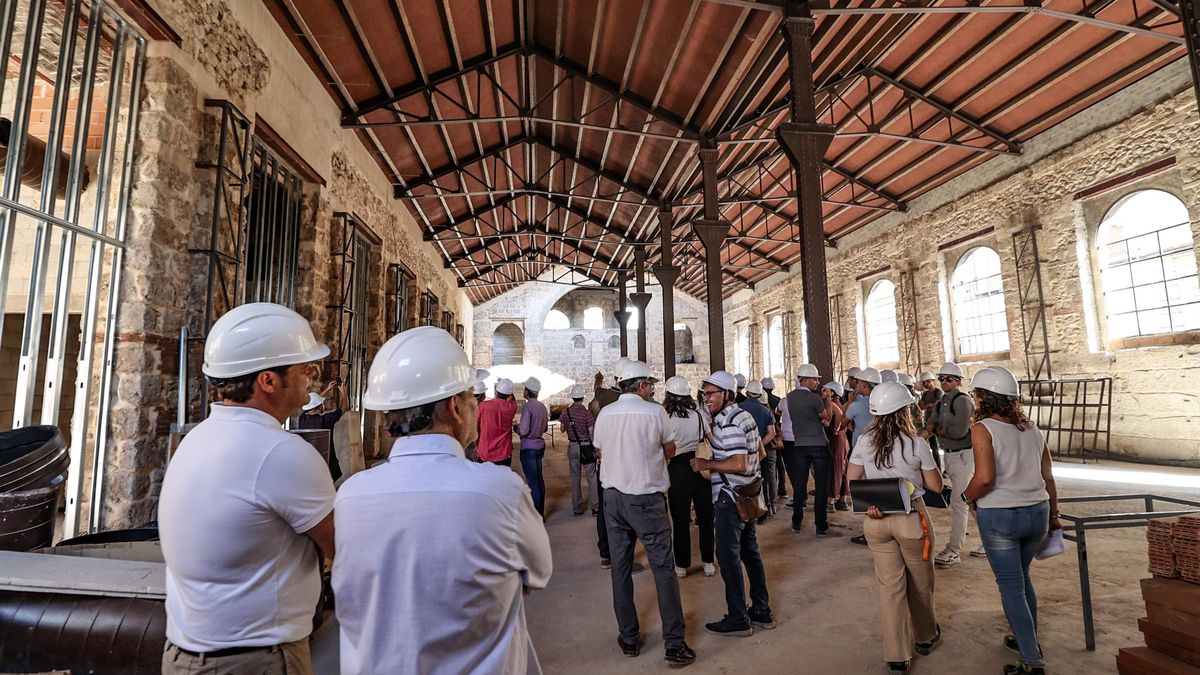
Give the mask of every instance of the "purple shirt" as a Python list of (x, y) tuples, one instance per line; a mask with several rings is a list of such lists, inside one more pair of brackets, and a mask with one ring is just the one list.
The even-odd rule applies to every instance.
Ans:
[(527, 399), (521, 413), (518, 429), (521, 449), (545, 449), (545, 442), (543, 436), (548, 428), (549, 414), (546, 406), (536, 399)]

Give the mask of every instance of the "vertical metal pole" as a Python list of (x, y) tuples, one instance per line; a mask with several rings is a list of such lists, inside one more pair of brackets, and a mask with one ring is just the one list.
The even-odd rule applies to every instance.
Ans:
[(1086, 648), (1090, 651), (1095, 651), (1094, 625), (1086, 540), (1085, 527), (1083, 522), (1075, 523), (1077, 554), (1081, 595), (1081, 599)]
[(1197, 103), (1200, 105), (1200, 0), (1179, 0), (1181, 21), (1183, 28), (1184, 35)]
[(647, 343), (647, 316), (646, 312), (651, 296), (645, 292), (645, 271), (644, 267), (645, 251), (644, 247), (638, 246), (634, 251), (635, 282), (637, 291), (629, 296), (630, 300), (638, 310), (639, 321), (636, 333), (638, 352), (638, 360), (648, 364)]
[(800, 249), (803, 285), (803, 306), (808, 339), (809, 359), (823, 375), (833, 376), (833, 360), (825, 260), (821, 178), (823, 170), (824, 154), (833, 137), (833, 127), (817, 122), (811, 53), (812, 36), (815, 22), (807, 4), (788, 2), (785, 6), (784, 35), (789, 51), (789, 71), (791, 87), (791, 121), (780, 125), (776, 136), (795, 171), (800, 220)]
[(614, 316), (618, 324), (620, 347), (620, 357), (628, 357), (628, 335), (627, 324), (630, 314), (627, 308), (627, 290), (626, 286), (628, 279), (628, 275), (620, 272), (617, 276), (618, 302), (618, 311), (614, 312)]
[(652, 269), (659, 282), (662, 294), (663, 314), (664, 376), (668, 378), (676, 375), (676, 351), (674, 331), (674, 301), (673, 297), (674, 285), (681, 270), (673, 266), (672, 222), (671, 207), (663, 205), (658, 212), (661, 249), (660, 264)]
[(702, 141), (699, 154), (702, 169), (704, 218), (693, 223), (693, 229), (705, 249), (705, 270), (709, 341), (709, 358), (711, 371), (725, 370), (723, 297), (721, 258), (722, 247), (730, 229), (730, 224), (720, 219), (717, 190), (717, 176), (718, 150), (714, 141)]

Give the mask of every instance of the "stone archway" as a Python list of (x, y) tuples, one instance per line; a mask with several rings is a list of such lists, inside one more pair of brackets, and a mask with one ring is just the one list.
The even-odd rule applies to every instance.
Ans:
[(518, 326), (512, 323), (502, 323), (495, 330), (493, 334), (493, 365), (511, 365), (524, 363), (524, 334)]

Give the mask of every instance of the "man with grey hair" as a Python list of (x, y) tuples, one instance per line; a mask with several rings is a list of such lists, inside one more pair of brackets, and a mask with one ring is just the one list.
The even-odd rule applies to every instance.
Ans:
[(611, 575), (614, 607), (619, 629), (618, 644), (624, 654), (633, 658), (640, 653), (640, 632), (637, 608), (633, 598), (632, 567), (635, 541), (643, 542), (654, 577), (666, 651), (665, 658), (670, 665), (689, 665), (697, 657), (684, 640), (685, 625), (677, 579), (674, 572), (671, 529), (666, 498), (669, 485), (667, 462), (675, 453), (674, 435), (664, 407), (651, 401), (656, 381), (646, 364), (632, 359), (623, 365), (619, 374), (620, 398), (603, 409), (597, 417), (593, 441), (600, 454), (601, 483), (604, 487), (603, 502), (611, 560)]

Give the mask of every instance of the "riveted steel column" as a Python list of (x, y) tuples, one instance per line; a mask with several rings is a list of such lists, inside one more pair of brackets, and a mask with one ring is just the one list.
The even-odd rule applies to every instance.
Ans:
[(628, 357), (628, 337), (627, 324), (630, 314), (627, 308), (627, 293), (626, 284), (628, 280), (628, 275), (620, 273), (617, 277), (618, 299), (618, 311), (613, 313), (619, 327), (620, 357)]
[(808, 5), (789, 2), (785, 7), (785, 18), (782, 28), (789, 52), (789, 71), (791, 87), (791, 121), (780, 125), (776, 133), (779, 142), (792, 164), (797, 177), (796, 181), (800, 220), (800, 248), (803, 288), (803, 303), (808, 342), (809, 359), (824, 377), (834, 377), (828, 293), (822, 206), (822, 177), (824, 154), (833, 137), (833, 127), (817, 123), (811, 54), (811, 46), (814, 23)]
[(662, 288), (663, 316), (664, 378), (676, 375), (674, 327), (673, 286), (680, 272), (679, 268), (673, 267), (672, 236), (672, 220), (670, 207), (662, 206), (659, 213), (661, 248), (661, 263), (652, 269)]
[(645, 292), (645, 271), (644, 267), (645, 249), (637, 246), (634, 251), (635, 280), (637, 291), (629, 296), (630, 301), (637, 307), (639, 320), (636, 332), (638, 355), (638, 360), (648, 364), (647, 351), (647, 329), (646, 310), (651, 298), (650, 294)]
[(711, 371), (723, 370), (725, 366), (722, 274), (721, 265), (721, 250), (730, 229), (730, 224), (720, 219), (717, 197), (717, 178), (718, 150), (714, 141), (707, 140), (701, 143), (699, 154), (702, 168), (704, 217), (693, 223), (693, 230), (705, 248), (705, 270), (709, 341), (709, 359)]
[(1197, 103), (1200, 105), (1200, 0), (1179, 0), (1181, 22), (1183, 26), (1184, 35)]

